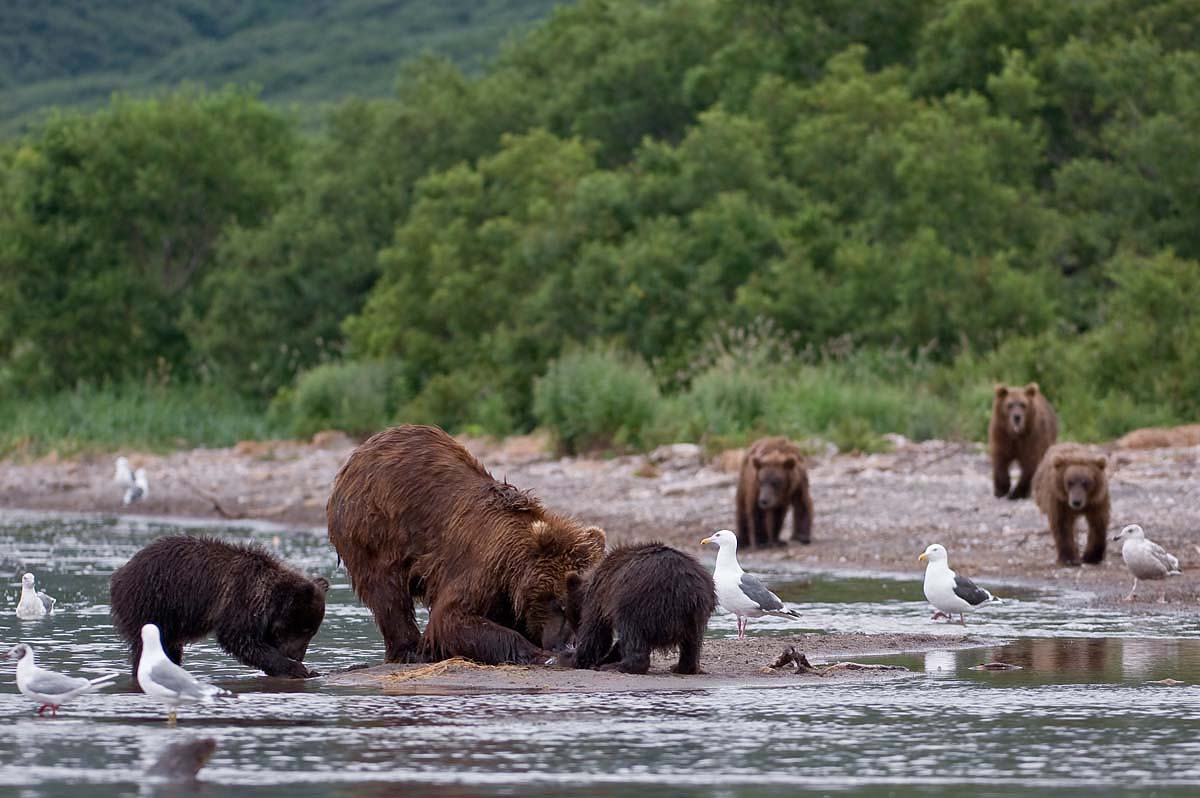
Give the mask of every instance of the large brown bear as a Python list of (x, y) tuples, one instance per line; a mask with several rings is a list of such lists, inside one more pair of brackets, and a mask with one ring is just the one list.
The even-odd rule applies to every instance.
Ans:
[(181, 664), (184, 645), (214, 634), (219, 645), (244, 665), (260, 669), (270, 676), (306, 678), (318, 675), (302, 663), (310, 641), (323, 622), (328, 581), (319, 577), (314, 579), (288, 568), (273, 554), (257, 546), (234, 544), (202, 536), (171, 535), (152, 541), (112, 574), (110, 585), (110, 610), (114, 625), (130, 647), (134, 682), (142, 648), (141, 627), (148, 622), (159, 626), (164, 651), (175, 664)]
[(793, 510), (793, 540), (805, 544), (810, 544), (813, 510), (808, 477), (803, 456), (799, 449), (785, 437), (766, 437), (758, 440), (749, 447), (743, 460), (736, 496), (738, 544), (745, 546), (783, 545), (780, 535), (788, 508)]
[[(438, 427), (404, 425), (379, 432), (357, 448), (336, 476), (327, 508), (329, 539), (346, 566), (353, 588), (372, 612), (383, 635), (388, 662), (433, 661), (459, 656), (487, 664), (536, 662), (568, 641), (571, 633), (565, 614), (567, 575), (589, 569), (602, 558), (605, 546), (604, 532), (547, 511), (536, 498), (508, 484), (496, 481), (467, 450)], [(422, 636), (415, 621), (414, 599), (423, 599), (429, 610), (429, 622)]]
[(1088, 526), (1087, 544), (1082, 561), (1093, 565), (1102, 562), (1106, 547), (1106, 533), (1110, 517), (1110, 503), (1105, 458), (1078, 444), (1064, 443), (1051, 447), (1046, 453), (1034, 477), (1033, 491), (1036, 504), (1047, 517), (1056, 543), (1059, 565), (1076, 566), (1080, 564), (1074, 529), (1077, 518), (1082, 515), (1086, 517)]
[(567, 617), (577, 633), (577, 648), (572, 656), (564, 656), (563, 661), (578, 668), (611, 667), (625, 673), (647, 673), (652, 651), (679, 648), (679, 660), (671, 671), (681, 674), (699, 673), (699, 658), (707, 623), (716, 605), (713, 577), (695, 557), (656, 542), (619, 547), (610, 552), (586, 579), (574, 574), (568, 577)]
[[(997, 385), (989, 428), (989, 446), (993, 470), (994, 495), (1012, 500), (1029, 498), (1034, 475), (1047, 450), (1057, 440), (1058, 428), (1056, 413), (1035, 382), (1022, 387)], [(1010, 490), (1011, 481), (1009, 469), (1013, 460), (1019, 464), (1020, 475), (1017, 485)]]

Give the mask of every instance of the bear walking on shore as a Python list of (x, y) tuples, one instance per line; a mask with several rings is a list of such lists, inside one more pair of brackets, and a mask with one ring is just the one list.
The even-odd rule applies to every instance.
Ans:
[[(994, 496), (1015, 500), (1029, 498), (1035, 473), (1047, 450), (1057, 441), (1058, 423), (1056, 413), (1035, 382), (1022, 387), (997, 385), (988, 435), (993, 472)], [(1011, 488), (1010, 465), (1015, 461), (1019, 465), (1020, 475), (1016, 486)]]
[[(337, 474), (327, 506), (329, 540), (345, 565), (355, 591), (372, 611), (383, 636), (388, 662), (435, 661), (458, 656), (487, 664), (539, 662), (568, 642), (570, 632), (565, 613), (568, 574), (590, 569), (604, 555), (605, 533), (546, 510), (535, 497), (495, 478), (459, 443), (436, 426), (402, 425), (378, 433), (359, 446)], [(430, 614), (423, 636), (416, 625), (414, 601), (423, 598)]]
[(697, 674), (705, 629), (716, 604), (713, 577), (695, 557), (656, 542), (615, 548), (588, 577), (570, 576), (567, 614), (577, 634), (577, 646), (572, 663), (578, 668), (610, 666), (627, 673), (647, 673), (652, 651), (679, 648), (679, 660), (671, 671), (681, 674)]
[(328, 581), (323, 578), (310, 578), (285, 566), (275, 555), (255, 545), (233, 544), (202, 536), (173, 535), (152, 541), (112, 574), (110, 585), (110, 607), (114, 625), (130, 647), (134, 681), (142, 649), (141, 628), (149, 622), (159, 627), (164, 651), (175, 664), (182, 664), (183, 647), (214, 632), (219, 646), (243, 664), (261, 670), (271, 676), (306, 678), (318, 675), (302, 663), (310, 641), (323, 622)]
[(781, 546), (780, 535), (788, 509), (793, 512), (793, 529), (792, 540), (804, 544), (810, 543), (813, 517), (813, 507), (807, 471), (801, 451), (785, 437), (770, 437), (757, 440), (749, 447), (743, 460), (736, 496), (737, 535), (740, 546)]
[(1110, 500), (1105, 458), (1079, 444), (1063, 443), (1050, 447), (1038, 468), (1033, 484), (1034, 498), (1039, 509), (1047, 516), (1050, 529), (1055, 541), (1060, 565), (1077, 566), (1080, 562), (1074, 529), (1076, 521), (1081, 515), (1086, 518), (1088, 526), (1087, 544), (1082, 559), (1084, 563), (1097, 564), (1104, 560), (1110, 513)]

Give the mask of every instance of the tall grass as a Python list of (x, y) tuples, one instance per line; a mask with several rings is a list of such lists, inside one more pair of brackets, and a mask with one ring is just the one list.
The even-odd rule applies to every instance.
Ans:
[(229, 446), (241, 440), (286, 436), (287, 430), (270, 421), (262, 406), (230, 392), (207, 386), (172, 384), (166, 386), (136, 383), (113, 386), (95, 387), (83, 386), (74, 390), (30, 398), (11, 396), (0, 399), (0, 417), (6, 420), (0, 428), (0, 457), (37, 457), (53, 451), (65, 456), (89, 452), (128, 449), (163, 451), (180, 448)]

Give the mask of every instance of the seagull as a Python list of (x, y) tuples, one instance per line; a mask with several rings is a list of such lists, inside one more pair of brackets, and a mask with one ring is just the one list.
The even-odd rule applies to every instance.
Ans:
[(22, 620), (34, 620), (39, 619), (52, 612), (57, 600), (42, 592), (36, 592), (35, 587), (35, 576), (31, 573), (25, 573), (22, 578), (22, 592), (15, 611), (18, 618)]
[(177, 709), (180, 705), (197, 703), (212, 704), (216, 697), (229, 698), (235, 697), (233, 693), (205, 682), (199, 681), (184, 669), (170, 660), (162, 648), (159, 628), (153, 624), (145, 624), (141, 630), (143, 650), (138, 663), (137, 678), (144, 693), (166, 705), (168, 709), (168, 723), (175, 726)]
[(144, 468), (138, 468), (135, 472), (131, 470), (127, 457), (121, 456), (116, 459), (114, 480), (125, 489), (123, 500), (123, 504), (130, 505), (148, 496), (148, 478)]
[(965, 613), (993, 603), (1002, 601), (988, 591), (978, 587), (970, 580), (957, 574), (949, 568), (946, 549), (941, 544), (932, 544), (917, 558), (928, 563), (924, 579), (924, 593), (927, 599), (937, 610), (932, 617), (932, 621), (942, 617), (952, 620), (953, 613), (960, 614), (960, 623), (965, 624)]
[(25, 696), (40, 705), (36, 713), (42, 716), (47, 708), (56, 716), (58, 708), (78, 696), (95, 690), (118, 677), (118, 673), (110, 673), (92, 680), (81, 677), (70, 677), (36, 666), (34, 649), (27, 644), (18, 644), (9, 651), (7, 657), (11, 660), (18, 660), (16, 671), (16, 681), (19, 691)]
[[(1134, 577), (1134, 582), (1130, 592), (1123, 600), (1132, 601), (1136, 596), (1136, 590), (1139, 579), (1152, 580), (1161, 580), (1181, 573), (1178, 559), (1166, 551), (1159, 545), (1145, 538), (1143, 528), (1135, 523), (1124, 527), (1120, 533), (1112, 540), (1117, 541), (1123, 540), (1122, 557), (1127, 567)], [(1160, 591), (1158, 603), (1166, 603), (1164, 586)]]
[(725, 529), (703, 539), (700, 544), (715, 543), (719, 548), (714, 575), (714, 580), (717, 598), (722, 607), (737, 617), (738, 639), (744, 639), (746, 626), (749, 618), (760, 617), (767, 614), (785, 617), (800, 618), (797, 612), (785, 608), (783, 602), (756, 577), (743, 571), (736, 558), (737, 538), (732, 531)]

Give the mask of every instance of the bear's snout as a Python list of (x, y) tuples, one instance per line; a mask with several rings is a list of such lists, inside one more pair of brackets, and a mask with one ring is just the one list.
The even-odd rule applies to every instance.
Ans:
[(769, 509), (772, 503), (770, 498), (762, 496), (760, 496), (757, 503), (760, 509)]
[(1084, 500), (1077, 498), (1070, 498), (1069, 503), (1070, 507), (1077, 510), (1083, 508), (1084, 504)]

